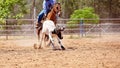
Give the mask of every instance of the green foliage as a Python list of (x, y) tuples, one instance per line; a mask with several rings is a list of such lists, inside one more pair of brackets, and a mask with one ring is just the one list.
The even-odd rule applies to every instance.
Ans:
[(93, 7), (95, 9), (95, 13), (100, 14), (98, 15), (102, 18), (120, 18), (120, 0), (58, 0), (56, 1), (61, 2), (62, 6), (62, 9), (64, 18), (70, 18), (71, 13), (72, 13), (74, 10), (79, 9), (86, 7)]
[(96, 19), (98, 20), (88, 21), (88, 23), (93, 22), (94, 23), (98, 23), (99, 16), (98, 15), (94, 13), (94, 9), (90, 7), (85, 7), (85, 8), (77, 10), (76, 9), (70, 17), (70, 19)]
[(0, 24), (5, 24), (5, 23), (4, 19), (8, 19), (13, 18), (11, 19), (16, 19), (24, 17), (24, 13), (25, 15), (28, 11), (26, 5), (27, 4), (25, 0), (0, 0)]
[(5, 24), (5, 20), (1, 18), (0, 19), (0, 25), (1, 25)]
[(25, 0), (0, 0), (0, 18), (19, 18), (23, 17), (23, 14), (27, 13), (26, 4)]
[[(71, 16), (70, 15), (70, 19), (73, 21), (70, 21), (66, 24), (68, 24), (68, 27), (75, 27), (80, 21), (80, 19), (84, 19), (83, 20), (84, 23), (94, 23), (94, 24), (99, 22), (99, 16), (96, 14), (95, 13), (93, 8), (91, 7), (86, 7), (82, 9), (75, 10)], [(95, 19), (93, 20), (84, 20), (85, 19)], [(75, 19), (79, 19), (79, 20), (73, 20)]]

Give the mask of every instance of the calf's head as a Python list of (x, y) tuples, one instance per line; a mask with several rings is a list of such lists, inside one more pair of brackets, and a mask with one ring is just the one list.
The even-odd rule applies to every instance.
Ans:
[(54, 34), (58, 34), (56, 35), (60, 38), (58, 39), (63, 39), (62, 31), (64, 31), (65, 27), (61, 26), (58, 26), (58, 24), (53, 32)]

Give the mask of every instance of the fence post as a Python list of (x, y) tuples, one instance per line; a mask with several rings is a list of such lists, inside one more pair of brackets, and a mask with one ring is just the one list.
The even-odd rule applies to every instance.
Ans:
[(8, 23), (7, 18), (5, 24), (6, 36), (6, 40), (8, 40)]
[(84, 22), (82, 18), (80, 20), (80, 33), (82, 38), (84, 34), (84, 27), (83, 26)]
[(36, 7), (34, 7), (34, 35), (36, 35), (36, 27), (35, 29), (36, 23)]

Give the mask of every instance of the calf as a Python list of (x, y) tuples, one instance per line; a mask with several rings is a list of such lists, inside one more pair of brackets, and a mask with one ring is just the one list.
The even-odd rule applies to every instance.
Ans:
[[(63, 39), (61, 32), (62, 30), (63, 32), (64, 28), (65, 27), (55, 26), (54, 22), (50, 20), (47, 20), (43, 22), (43, 26), (41, 34), (40, 41), (39, 48), (41, 48), (42, 42), (43, 41), (45, 43), (45, 38), (47, 34), (49, 39), (50, 39), (50, 43), (52, 44), (53, 49), (55, 49), (54, 42), (53, 37), (52, 39), (53, 36), (57, 38), (58, 42), (60, 45), (62, 50), (65, 50), (64, 46), (62, 44), (60, 39)], [(47, 44), (45, 44), (45, 45), (46, 45)]]

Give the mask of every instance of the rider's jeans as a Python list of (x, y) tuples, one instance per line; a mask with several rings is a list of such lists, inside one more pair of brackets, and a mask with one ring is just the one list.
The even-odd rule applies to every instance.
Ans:
[[(38, 23), (42, 23), (39, 21), (41, 21), (45, 13), (45, 10), (43, 10), (39, 13), (38, 18)], [(50, 11), (51, 10), (47, 10), (47, 15)]]

